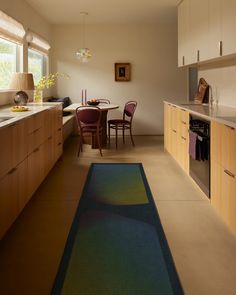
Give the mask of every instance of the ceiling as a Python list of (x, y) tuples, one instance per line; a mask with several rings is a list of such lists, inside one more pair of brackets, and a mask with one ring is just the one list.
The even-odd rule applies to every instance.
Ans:
[(42, 17), (52, 24), (77, 24), (82, 22), (82, 18), (80, 14), (81, 10), (90, 13), (86, 19), (86, 23), (98, 24), (107, 23), (153, 23), (171, 21), (175, 19), (176, 15), (176, 7), (180, 0), (26, 0)]

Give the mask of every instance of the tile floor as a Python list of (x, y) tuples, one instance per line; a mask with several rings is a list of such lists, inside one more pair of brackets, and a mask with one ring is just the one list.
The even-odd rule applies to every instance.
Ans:
[(80, 196), (90, 163), (95, 162), (142, 162), (149, 182), (177, 268), (186, 295), (236, 295), (236, 236), (231, 233), (218, 216), (207, 199), (193, 182), (181, 169), (169, 155), (163, 151), (163, 137), (141, 137), (135, 137), (136, 145), (135, 149), (131, 146), (128, 138), (125, 146), (120, 142), (119, 149), (115, 151), (113, 143), (111, 149), (103, 151), (105, 156), (101, 159), (97, 150), (92, 150), (87, 145), (79, 160), (76, 156), (77, 148), (77, 138), (71, 138), (65, 147), (63, 160), (58, 162), (26, 207), (1, 243), (0, 248), (0, 294), (7, 295), (46, 295), (50, 292), (70, 227)]

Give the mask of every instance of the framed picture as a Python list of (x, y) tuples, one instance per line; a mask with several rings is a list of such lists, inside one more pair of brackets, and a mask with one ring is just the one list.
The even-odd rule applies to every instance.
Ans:
[(115, 63), (115, 81), (130, 81), (131, 77), (131, 67), (130, 63)]

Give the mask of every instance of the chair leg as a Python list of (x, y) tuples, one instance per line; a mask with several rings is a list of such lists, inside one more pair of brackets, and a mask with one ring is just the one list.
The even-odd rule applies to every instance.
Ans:
[(132, 145), (135, 146), (132, 133), (132, 129), (130, 127), (129, 131), (130, 129), (130, 134)]
[(123, 143), (125, 143), (125, 126), (123, 124), (123, 130), (122, 128), (123, 136)]
[(99, 131), (97, 131), (97, 140), (100, 152), (100, 155), (103, 156), (102, 154), (101, 145), (100, 137), (101, 133), (100, 135)]
[(118, 146), (117, 140), (118, 142), (118, 127), (116, 125), (115, 129), (116, 137), (116, 150)]
[(108, 143), (110, 146), (110, 124), (108, 122)]

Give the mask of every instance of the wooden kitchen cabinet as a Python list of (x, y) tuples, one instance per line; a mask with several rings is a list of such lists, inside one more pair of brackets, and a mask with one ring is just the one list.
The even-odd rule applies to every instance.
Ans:
[(236, 132), (234, 128), (213, 121), (211, 125), (211, 202), (214, 207), (231, 229), (233, 231), (236, 233), (236, 200), (235, 196), (236, 188), (236, 152), (235, 148), (236, 144)]
[(171, 105), (166, 103), (164, 105), (164, 146), (166, 150), (170, 153), (171, 153), (171, 133), (172, 135), (171, 126)]
[(1, 128), (0, 131), (0, 164), (0, 178), (1, 178), (9, 172), (9, 171), (13, 166), (13, 156), (12, 158), (13, 152), (13, 130), (14, 126), (12, 125), (10, 126)]
[(236, 175), (236, 148), (235, 150), (236, 144), (236, 132), (235, 128), (230, 127), (225, 125), (222, 125), (222, 133), (221, 138), (222, 136), (221, 142), (222, 158), (222, 166), (227, 169), (232, 173)]
[(217, 122), (213, 121), (211, 121), (211, 142), (210, 149), (211, 155), (211, 161), (215, 162), (219, 164), (222, 164), (222, 135), (223, 125)]
[(15, 220), (28, 201), (27, 194), (27, 160), (25, 160), (6, 174), (0, 181), (0, 236), (0, 240), (11, 225)]
[(189, 114), (186, 110), (182, 109), (170, 104), (165, 103), (164, 108), (165, 106), (164, 113), (165, 111), (164, 117), (165, 123), (164, 121), (165, 127), (164, 132), (165, 148), (173, 157), (186, 172), (189, 173), (189, 152), (188, 154), (189, 146), (189, 136), (188, 132), (189, 126)]
[(178, 161), (181, 167), (185, 170), (188, 175), (189, 171), (189, 114), (186, 110), (182, 109), (178, 109), (179, 114), (178, 117), (178, 129), (177, 127), (178, 133), (178, 143), (177, 141), (178, 149)]

